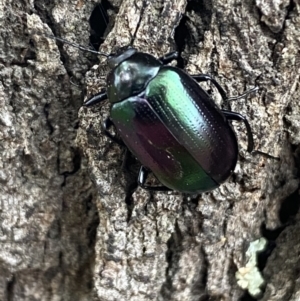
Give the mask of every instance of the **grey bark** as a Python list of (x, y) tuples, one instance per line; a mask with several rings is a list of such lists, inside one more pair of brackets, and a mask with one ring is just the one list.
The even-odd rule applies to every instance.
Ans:
[(34, 33), (52, 34), (88, 46), (90, 30), (88, 21), (97, 1), (21, 1), (1, 0), (0, 5), (1, 36), (0, 79), (1, 94), (0, 111), (1, 162), (0, 175), (1, 203), (0, 222), (0, 300), (244, 300), (249, 299), (247, 292), (238, 286), (235, 273), (247, 264), (246, 250), (251, 242), (264, 236), (268, 239), (268, 250), (260, 267), (265, 283), (260, 300), (299, 300), (300, 291), (299, 264), (299, 252), (298, 175), (300, 134), (299, 94), (300, 1), (199, 1), (169, 0), (135, 1), (131, 0), (111, 1), (110, 20), (101, 51), (110, 52), (120, 46), (128, 45), (137, 27), (134, 47), (158, 57), (177, 47), (181, 48), (186, 70), (191, 74), (210, 73), (225, 89), (230, 96), (238, 95), (257, 84), (260, 89), (258, 93), (247, 98), (225, 104), (214, 90), (212, 96), (218, 104), (247, 116), (253, 130), (256, 148), (280, 158), (280, 162), (263, 156), (252, 156), (246, 152), (247, 142), (244, 125), (234, 124), (240, 147), (240, 157), (232, 178), (211, 193), (188, 196), (176, 192), (162, 193), (150, 193), (139, 188), (130, 193), (136, 182), (138, 165), (134, 160), (127, 170), (122, 169), (124, 150), (107, 139), (101, 131), (101, 123), (109, 113), (109, 103), (88, 110), (81, 108), (84, 98), (104, 88), (107, 71), (106, 60), (100, 57), (100, 65), (95, 65), (91, 55)]

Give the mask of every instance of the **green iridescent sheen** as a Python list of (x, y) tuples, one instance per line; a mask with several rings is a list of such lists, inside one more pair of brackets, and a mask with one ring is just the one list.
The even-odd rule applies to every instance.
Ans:
[[(205, 148), (212, 149), (213, 147), (208, 139), (199, 137), (199, 124), (200, 124), (203, 132), (209, 131), (205, 117), (199, 112), (199, 108), (188, 92), (189, 92), (181, 81), (179, 74), (169, 69), (163, 69), (158, 74), (148, 85), (145, 94), (147, 99), (151, 99), (150, 103), (155, 111), (160, 112), (160, 116), (163, 116), (163, 122), (168, 125), (169, 128), (174, 135), (179, 141), (184, 142), (184, 140), (189, 139), (189, 151), (194, 150), (198, 152), (200, 149)], [(176, 132), (180, 126), (180, 131), (177, 137)], [(172, 131), (172, 124), (174, 128), (174, 131)]]

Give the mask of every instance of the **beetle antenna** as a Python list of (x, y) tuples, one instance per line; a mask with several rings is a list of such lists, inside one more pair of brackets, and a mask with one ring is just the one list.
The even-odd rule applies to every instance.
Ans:
[(109, 23), (109, 18), (108, 11), (109, 9), (113, 9), (113, 7), (107, 0), (103, 0), (95, 6), (89, 18), (90, 31), (90, 35), (89, 39), (90, 41), (89, 45), (92, 49), (99, 50), (100, 45), (104, 42), (105, 38), (107, 35), (107, 30)]
[(142, 6), (141, 11), (139, 15), (140, 15), (140, 18), (137, 25), (134, 33), (131, 39), (130, 44), (132, 47), (136, 36), (141, 23), (141, 21), (143, 17), (145, 10), (147, 6), (147, 0), (144, 0)]
[(103, 19), (106, 26), (107, 28), (108, 24), (108, 20), (107, 22), (108, 16), (108, 15), (106, 11), (105, 11), (103, 7), (102, 2), (100, 2), (98, 6), (99, 9)]
[(85, 47), (79, 44), (71, 42), (65, 39), (54, 36), (49, 34), (41, 33), (36, 33), (34, 34), (42, 35), (47, 37), (61, 42), (65, 44), (67, 44), (74, 47), (79, 49), (83, 51), (89, 52), (95, 54), (107, 57), (109, 56), (108, 54), (94, 50), (90, 48)]

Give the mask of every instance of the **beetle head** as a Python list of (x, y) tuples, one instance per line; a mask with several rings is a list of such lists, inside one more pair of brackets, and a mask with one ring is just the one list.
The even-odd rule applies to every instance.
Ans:
[(116, 52), (108, 56), (108, 64), (111, 69), (115, 68), (118, 65), (130, 57), (135, 53), (138, 51), (136, 49), (131, 47), (132, 46), (125, 46), (120, 48), (119, 48)]

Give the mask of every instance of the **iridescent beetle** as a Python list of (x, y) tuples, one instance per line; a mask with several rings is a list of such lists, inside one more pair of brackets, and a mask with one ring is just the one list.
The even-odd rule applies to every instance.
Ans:
[[(172, 52), (158, 59), (149, 54), (140, 52), (130, 47), (123, 47), (115, 54), (108, 56), (108, 64), (111, 69), (107, 77), (107, 88), (85, 102), (84, 106), (91, 106), (108, 99), (111, 104), (110, 116), (104, 123), (105, 134), (113, 139), (108, 127), (114, 126), (125, 145), (142, 164), (138, 178), (138, 184), (145, 189), (154, 190), (175, 190), (188, 193), (196, 193), (213, 190), (225, 181), (232, 173), (236, 165), (238, 153), (238, 146), (236, 137), (228, 120), (244, 121), (247, 131), (249, 152), (253, 151), (253, 139), (250, 126), (246, 118), (238, 113), (219, 109), (207, 93), (196, 82), (211, 81), (215, 86), (225, 101), (227, 99), (225, 91), (215, 80), (208, 75), (201, 74), (192, 76), (180, 69), (172, 66), (167, 66), (171, 61), (178, 58), (178, 52)], [(151, 186), (146, 184), (147, 175), (150, 170), (164, 186)]]

